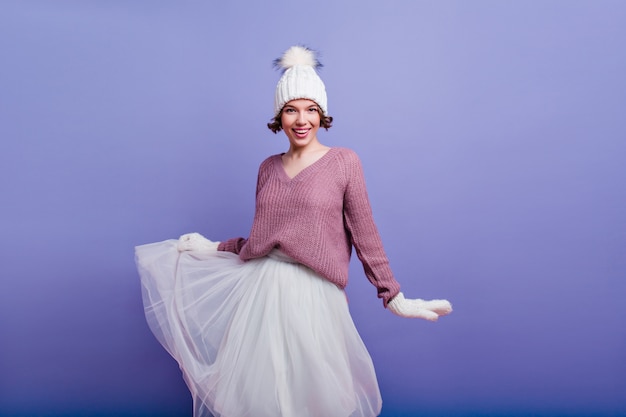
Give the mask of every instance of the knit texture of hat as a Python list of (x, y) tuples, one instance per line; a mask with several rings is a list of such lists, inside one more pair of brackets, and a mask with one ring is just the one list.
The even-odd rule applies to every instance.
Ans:
[(276, 89), (274, 107), (275, 115), (278, 115), (286, 103), (292, 100), (299, 99), (308, 99), (314, 101), (321, 109), (324, 115), (328, 115), (326, 90), (323, 82), (317, 73), (316, 69), (322, 66), (317, 59), (314, 51), (302, 46), (293, 46), (284, 53), (282, 57), (275, 60), (274, 65), (278, 68), (283, 70), (283, 74), (278, 82)]

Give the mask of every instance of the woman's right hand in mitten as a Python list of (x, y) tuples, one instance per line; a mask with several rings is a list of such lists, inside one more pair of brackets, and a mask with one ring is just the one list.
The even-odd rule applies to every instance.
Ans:
[(433, 300), (411, 299), (406, 299), (401, 291), (393, 298), (389, 302), (387, 306), (391, 312), (399, 316), (409, 318), (419, 318), (431, 321), (436, 321), (441, 316), (446, 315), (452, 312), (452, 307), (449, 301), (445, 300)]
[(188, 251), (193, 251), (208, 252), (217, 251), (218, 246), (220, 242), (215, 242), (211, 241), (198, 233), (189, 233), (181, 236), (178, 241), (177, 247), (179, 252)]

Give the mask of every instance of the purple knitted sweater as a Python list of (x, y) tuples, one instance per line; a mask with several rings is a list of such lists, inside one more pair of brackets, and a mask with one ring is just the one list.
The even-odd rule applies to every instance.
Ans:
[(290, 180), (283, 167), (281, 155), (274, 155), (266, 159), (259, 168), (256, 196), (256, 211), (249, 239), (236, 238), (221, 242), (218, 249), (237, 253), (243, 261), (266, 256), (273, 248), (277, 248), (293, 259), (310, 268), (343, 289), (347, 284), (350, 257), (353, 245), (363, 266), (367, 278), (378, 289), (378, 297), (382, 298), (384, 305), (399, 292), (400, 287), (393, 275), (372, 215), (360, 161), (355, 152), (344, 148), (331, 148), (325, 155)]

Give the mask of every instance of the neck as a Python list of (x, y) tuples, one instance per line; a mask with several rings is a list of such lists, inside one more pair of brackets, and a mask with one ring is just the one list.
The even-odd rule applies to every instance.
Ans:
[(329, 150), (329, 147), (324, 145), (317, 141), (315, 141), (303, 147), (294, 147), (292, 144), (289, 149), (285, 154), (287, 156), (291, 158), (300, 158), (308, 154), (323, 151)]

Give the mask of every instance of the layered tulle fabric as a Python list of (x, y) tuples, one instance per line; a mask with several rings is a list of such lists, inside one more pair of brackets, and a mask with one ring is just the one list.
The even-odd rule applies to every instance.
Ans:
[(175, 239), (136, 247), (137, 262), (141, 278), (146, 318), (153, 333), (169, 353), (177, 360), (193, 397), (195, 417), (314, 417), (362, 417), (379, 415), (381, 400), (371, 359), (350, 317), (344, 292), (306, 267), (296, 263), (277, 251), (264, 258), (243, 262), (235, 255), (228, 252), (198, 253), (177, 251)]

